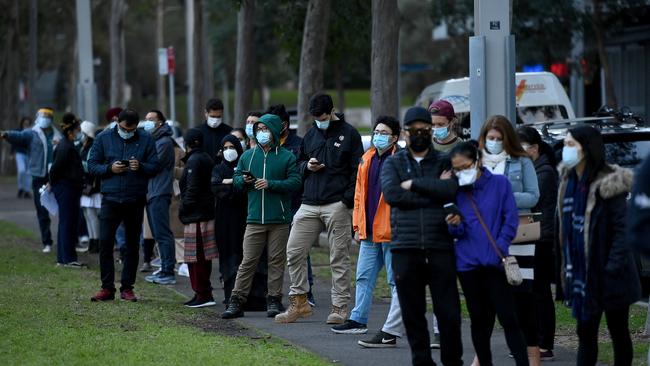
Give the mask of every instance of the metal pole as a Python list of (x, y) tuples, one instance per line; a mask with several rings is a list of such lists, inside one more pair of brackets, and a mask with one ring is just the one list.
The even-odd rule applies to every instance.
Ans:
[(92, 34), (91, 15), (90, 0), (77, 0), (76, 5), (78, 48), (79, 75), (77, 87), (78, 103), (78, 112), (81, 118), (90, 121), (97, 121), (97, 96), (96, 85), (94, 81), (93, 56), (92, 49)]
[[(582, 117), (585, 115), (584, 90), (584, 79), (582, 73), (582, 66), (581, 62), (584, 50), (584, 37), (583, 33), (579, 31), (574, 33), (572, 37), (571, 65), (570, 86), (570, 97), (576, 117)], [(578, 12), (584, 12), (584, 2), (581, 0), (574, 1), (574, 6)]]
[(194, 36), (194, 0), (185, 0), (186, 14), (186, 42), (187, 48), (187, 80), (188, 90), (186, 107), (187, 106), (187, 124), (190, 128), (195, 126), (194, 105), (195, 86), (194, 81)]
[(169, 92), (170, 110), (170, 114), (172, 121), (177, 122), (176, 117), (175, 97), (174, 80), (174, 74), (169, 74)]

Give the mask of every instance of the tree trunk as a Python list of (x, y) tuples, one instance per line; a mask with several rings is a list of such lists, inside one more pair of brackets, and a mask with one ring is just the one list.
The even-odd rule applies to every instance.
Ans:
[(28, 79), (27, 110), (30, 114), (35, 113), (36, 103), (37, 66), (38, 62), (38, 0), (30, 0), (29, 7), (29, 39), (28, 62)]
[(235, 82), (235, 99), (233, 119), (233, 126), (238, 127), (243, 127), (247, 112), (251, 109), (253, 96), (253, 79), (254, 75), (253, 68), (253, 47), (255, 0), (242, 0), (238, 14), (237, 33), (236, 67)]
[(125, 80), (124, 29), (124, 16), (126, 9), (126, 5), (125, 0), (111, 0), (111, 13), (109, 19), (109, 36), (110, 58), (110, 107), (119, 106), (124, 107), (125, 102), (124, 93)]
[(203, 119), (204, 109), (205, 103), (208, 99), (213, 97), (213, 76), (211, 50), (211, 45), (208, 39), (207, 27), (209, 23), (208, 15), (209, 14), (206, 0), (195, 0), (191, 2), (194, 7), (194, 33), (193, 31), (194, 69), (193, 77), (194, 79), (194, 89), (193, 106), (188, 105), (192, 112), (191, 116), (194, 120), (199, 121)]
[[(0, 130), (7, 130), (17, 127), (18, 117), (18, 80), (17, 75), (19, 75), (19, 52), (0, 52), (0, 95), (3, 95), (0, 99)], [(11, 0), (6, 2), (0, 17), (0, 46), (4, 50), (15, 50), (19, 48), (18, 23), (18, 0)], [(9, 158), (10, 147), (8, 143), (0, 143), (0, 174), (7, 174), (11, 169), (12, 164)]]
[[(157, 0), (156, 7), (156, 51), (161, 48), (164, 48), (164, 0)], [(166, 94), (166, 89), (165, 76), (158, 75), (157, 84), (157, 108), (162, 111), (166, 111), (167, 107)]]
[(304, 27), (300, 60), (298, 102), (298, 134), (303, 137), (311, 125), (311, 120), (308, 109), (309, 99), (323, 88), (324, 57), (327, 44), (327, 38), (329, 21), (331, 9), (331, 0), (310, 0), (308, 5)]
[(372, 33), (371, 56), (371, 117), (373, 122), (379, 115), (387, 115), (399, 118), (398, 93), (398, 53), (400, 20), (397, 0), (372, 0)]
[(343, 65), (340, 61), (336, 63), (335, 72), (335, 82), (338, 102), (337, 103), (337, 109), (344, 113), (345, 109), (345, 91), (343, 77)]
[(601, 1), (595, 0), (593, 6), (593, 19), (591, 23), (596, 41), (597, 49), (601, 67), (603, 70), (605, 86), (605, 104), (616, 109), (618, 105), (616, 96), (607, 54), (605, 49), (603, 27), (601, 10), (603, 5)]

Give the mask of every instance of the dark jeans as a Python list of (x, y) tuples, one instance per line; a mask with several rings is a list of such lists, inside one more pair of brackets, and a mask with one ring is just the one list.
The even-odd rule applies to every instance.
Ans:
[(444, 365), (462, 365), (462, 352), (460, 303), (456, 280), (455, 256), (454, 251), (409, 249), (393, 249), (392, 254), (392, 262), (399, 301), (402, 312), (402, 317), (411, 351), (413, 365), (435, 365), (431, 356), (429, 332), (427, 327), (426, 312), (426, 290), (428, 286), (432, 298), (434, 313), (437, 318), (439, 325), (441, 345), (441, 360)]
[(148, 263), (152, 261), (155, 244), (155, 240), (153, 239), (143, 239), (142, 241), (143, 253), (143, 262), (144, 262)]
[(535, 269), (534, 267), (535, 279), (533, 285), (536, 301), (537, 319), (539, 346), (541, 349), (550, 350), (554, 349), (554, 340), (556, 323), (555, 316), (555, 308), (551, 288), (551, 284), (554, 279), (554, 269), (553, 242), (538, 242), (536, 246), (535, 261)]
[(80, 207), (81, 190), (65, 182), (61, 182), (51, 187), (59, 207), (59, 218), (57, 238), (57, 262), (64, 264), (77, 261), (77, 254), (75, 249), (78, 242)]
[(524, 337), (519, 327), (516, 314), (512, 288), (508, 284), (504, 273), (496, 268), (486, 267), (457, 274), (465, 297), (470, 317), (472, 342), (481, 366), (492, 366), (492, 358), (490, 343), (495, 316), (498, 316), (499, 321), (503, 328), (508, 346), (514, 357), (517, 365), (529, 365)]
[(202, 236), (199, 224), (190, 224), (198, 226), (196, 231), (197, 239), (196, 245), (197, 251), (197, 262), (192, 263), (188, 263), (188, 267), (190, 278), (191, 286), (195, 293), (198, 300), (207, 300), (213, 298), (212, 293), (213, 287), (212, 289), (210, 278), (212, 267), (212, 260), (205, 260), (204, 249), (203, 250)]
[[(613, 345), (614, 355), (614, 365), (621, 366), (628, 366), (632, 364), (633, 354), (633, 350), (628, 323), (629, 319), (629, 307), (621, 309), (605, 311), (605, 316), (607, 320), (607, 325)], [(577, 326), (577, 334), (579, 338), (579, 343), (577, 361), (577, 366), (592, 366), (596, 364), (598, 353), (598, 333), (602, 312), (600, 312), (588, 321), (578, 321)]]
[(114, 291), (115, 270), (113, 250), (116, 232), (122, 222), (125, 230), (125, 248), (120, 291), (132, 289), (135, 281), (139, 257), (139, 242), (142, 226), (145, 201), (138, 202), (120, 203), (103, 199), (100, 214), (100, 252), (99, 257), (102, 287)]
[(40, 230), (42, 243), (44, 246), (49, 245), (51, 246), (53, 242), (50, 227), (51, 220), (50, 219), (49, 212), (40, 203), (40, 197), (39, 190), (44, 184), (48, 183), (49, 178), (47, 176), (43, 178), (32, 176), (32, 188), (34, 204), (37, 212), (37, 216)]
[(515, 309), (517, 316), (519, 326), (524, 336), (527, 347), (537, 347), (539, 344), (539, 334), (537, 325), (536, 306), (535, 295), (531, 292), (515, 292), (514, 295)]
[(170, 223), (169, 210), (171, 203), (171, 195), (164, 195), (151, 198), (147, 203), (146, 207), (148, 220), (154, 239), (158, 244), (161, 261), (161, 275), (170, 276), (174, 276), (175, 258), (175, 245), (174, 236), (170, 228)]

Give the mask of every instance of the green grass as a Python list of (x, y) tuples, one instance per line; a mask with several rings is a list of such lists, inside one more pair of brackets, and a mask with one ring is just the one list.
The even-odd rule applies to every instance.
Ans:
[(105, 303), (91, 303), (88, 298), (98, 289), (99, 279), (96, 270), (79, 270), (54, 267), (53, 257), (43, 255), (37, 251), (37, 244), (31, 234), (11, 224), (0, 221), (0, 322), (0, 365), (84, 365), (91, 364), (114, 365), (203, 364), (228, 365), (256, 365), (279, 364), (302, 365), (326, 365), (325, 361), (284, 342), (241, 327), (238, 323), (218, 320), (213, 308), (199, 311), (181, 307), (183, 298), (170, 290), (141, 283), (136, 285), (140, 301), (136, 303), (117, 301)]

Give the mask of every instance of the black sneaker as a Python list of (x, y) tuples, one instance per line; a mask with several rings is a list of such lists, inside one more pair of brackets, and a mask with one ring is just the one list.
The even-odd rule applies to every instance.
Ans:
[(373, 338), (365, 340), (359, 340), (358, 343), (361, 347), (368, 348), (389, 348), (396, 347), (396, 341), (397, 337), (389, 334), (382, 331), (379, 331)]
[(440, 334), (435, 332), (431, 343), (430, 346), (431, 349), (440, 349)]
[(192, 302), (186, 303), (185, 306), (191, 308), (199, 308), (213, 306), (217, 305), (213, 298), (203, 299), (201, 299), (195, 298)]
[(272, 318), (281, 313), (285, 310), (283, 306), (282, 307), (281, 299), (280, 297), (268, 296), (267, 299), (267, 317)]
[(359, 323), (353, 320), (348, 319), (345, 323), (331, 327), (331, 331), (338, 334), (367, 334), (367, 325)]
[(187, 305), (191, 304), (196, 301), (197, 296), (195, 294), (190, 300), (186, 301), (183, 305), (187, 306)]
[(550, 361), (554, 359), (554, 354), (552, 350), (540, 350), (540, 357), (541, 361)]

